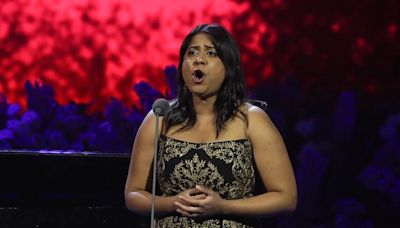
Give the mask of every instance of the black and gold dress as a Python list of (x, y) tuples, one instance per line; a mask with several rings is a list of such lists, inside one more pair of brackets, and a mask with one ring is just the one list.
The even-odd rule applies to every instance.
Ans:
[[(161, 135), (159, 143), (157, 171), (157, 175), (160, 194), (163, 196), (173, 196), (187, 189), (200, 185), (204, 187), (209, 188), (218, 193), (225, 199), (236, 199), (252, 197), (255, 183), (255, 174), (253, 166), (253, 158), (251, 142), (247, 139), (243, 139), (217, 142), (207, 143), (195, 143), (183, 141)], [(177, 213), (166, 217), (157, 218), (156, 223), (156, 227), (250, 227), (258, 226), (254, 218), (232, 217), (215, 217), (199, 220), (181, 216)]]

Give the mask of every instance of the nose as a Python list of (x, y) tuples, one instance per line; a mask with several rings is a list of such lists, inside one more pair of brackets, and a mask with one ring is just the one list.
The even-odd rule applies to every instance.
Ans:
[(200, 54), (198, 55), (197, 55), (194, 61), (194, 65), (202, 65), (206, 64), (206, 59), (202, 56), (204, 55)]

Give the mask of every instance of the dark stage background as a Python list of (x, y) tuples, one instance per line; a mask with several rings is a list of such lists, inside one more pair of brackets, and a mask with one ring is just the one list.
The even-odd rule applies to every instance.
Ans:
[(399, 64), (400, 56), (399, 28), (400, 2), (392, 0), (339, 1), (295, 0), (242, 1), (238, 0), (210, 1), (59, 0), (0, 0), (0, 173), (1, 177), (0, 206), (0, 227), (133, 227), (147, 220), (126, 211), (123, 204), (123, 187), (129, 162), (130, 150), (137, 128), (154, 100), (159, 97), (173, 98), (176, 94), (175, 65), (178, 60), (178, 51), (181, 40), (196, 24), (215, 22), (222, 24), (232, 33), (240, 47), (250, 98), (267, 102), (267, 111), (283, 135), (295, 170), (299, 191), (298, 207), (295, 213), (265, 220), (265, 224), (281, 227), (394, 227), (400, 212), (400, 134)]

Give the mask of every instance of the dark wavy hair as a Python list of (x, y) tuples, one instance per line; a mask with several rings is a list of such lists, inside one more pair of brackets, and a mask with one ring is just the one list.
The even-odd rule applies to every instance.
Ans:
[(216, 49), (217, 54), (222, 61), (225, 69), (225, 78), (219, 91), (214, 105), (216, 132), (218, 137), (219, 133), (224, 127), (227, 121), (236, 116), (241, 117), (248, 124), (248, 117), (239, 109), (245, 100), (246, 90), (244, 77), (241, 69), (240, 52), (235, 42), (227, 30), (222, 26), (215, 24), (201, 24), (194, 28), (186, 37), (183, 41), (180, 50), (179, 64), (177, 74), (179, 85), (177, 99), (172, 103), (170, 112), (164, 119), (166, 133), (173, 125), (184, 124), (178, 131), (185, 129), (190, 129), (196, 122), (196, 113), (193, 104), (191, 92), (187, 88), (183, 79), (182, 70), (182, 65), (185, 54), (192, 39), (196, 34), (203, 33), (208, 35), (212, 38), (212, 42)]

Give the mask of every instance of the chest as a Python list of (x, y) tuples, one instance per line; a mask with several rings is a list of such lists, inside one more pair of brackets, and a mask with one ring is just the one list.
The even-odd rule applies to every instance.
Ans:
[(255, 174), (253, 166), (252, 149), (250, 142), (246, 139), (230, 141), (224, 141), (209, 143), (194, 143), (176, 140), (165, 136), (160, 136), (159, 158), (157, 171), (161, 190), (167, 195), (174, 195), (189, 188), (199, 185), (212, 189), (220, 194), (224, 198), (230, 199), (241, 198), (251, 194), (254, 186)]
[(203, 143), (219, 141), (235, 140), (239, 139), (243, 139), (247, 138), (246, 130), (246, 126), (244, 122), (237, 118), (236, 119), (226, 122), (223, 129), (219, 131), (217, 137), (217, 132), (216, 127), (214, 121), (210, 120), (201, 120), (197, 121), (193, 127), (182, 130), (178, 130), (184, 125), (179, 126), (175, 126), (168, 131), (166, 135), (170, 137), (184, 141), (199, 143)]

